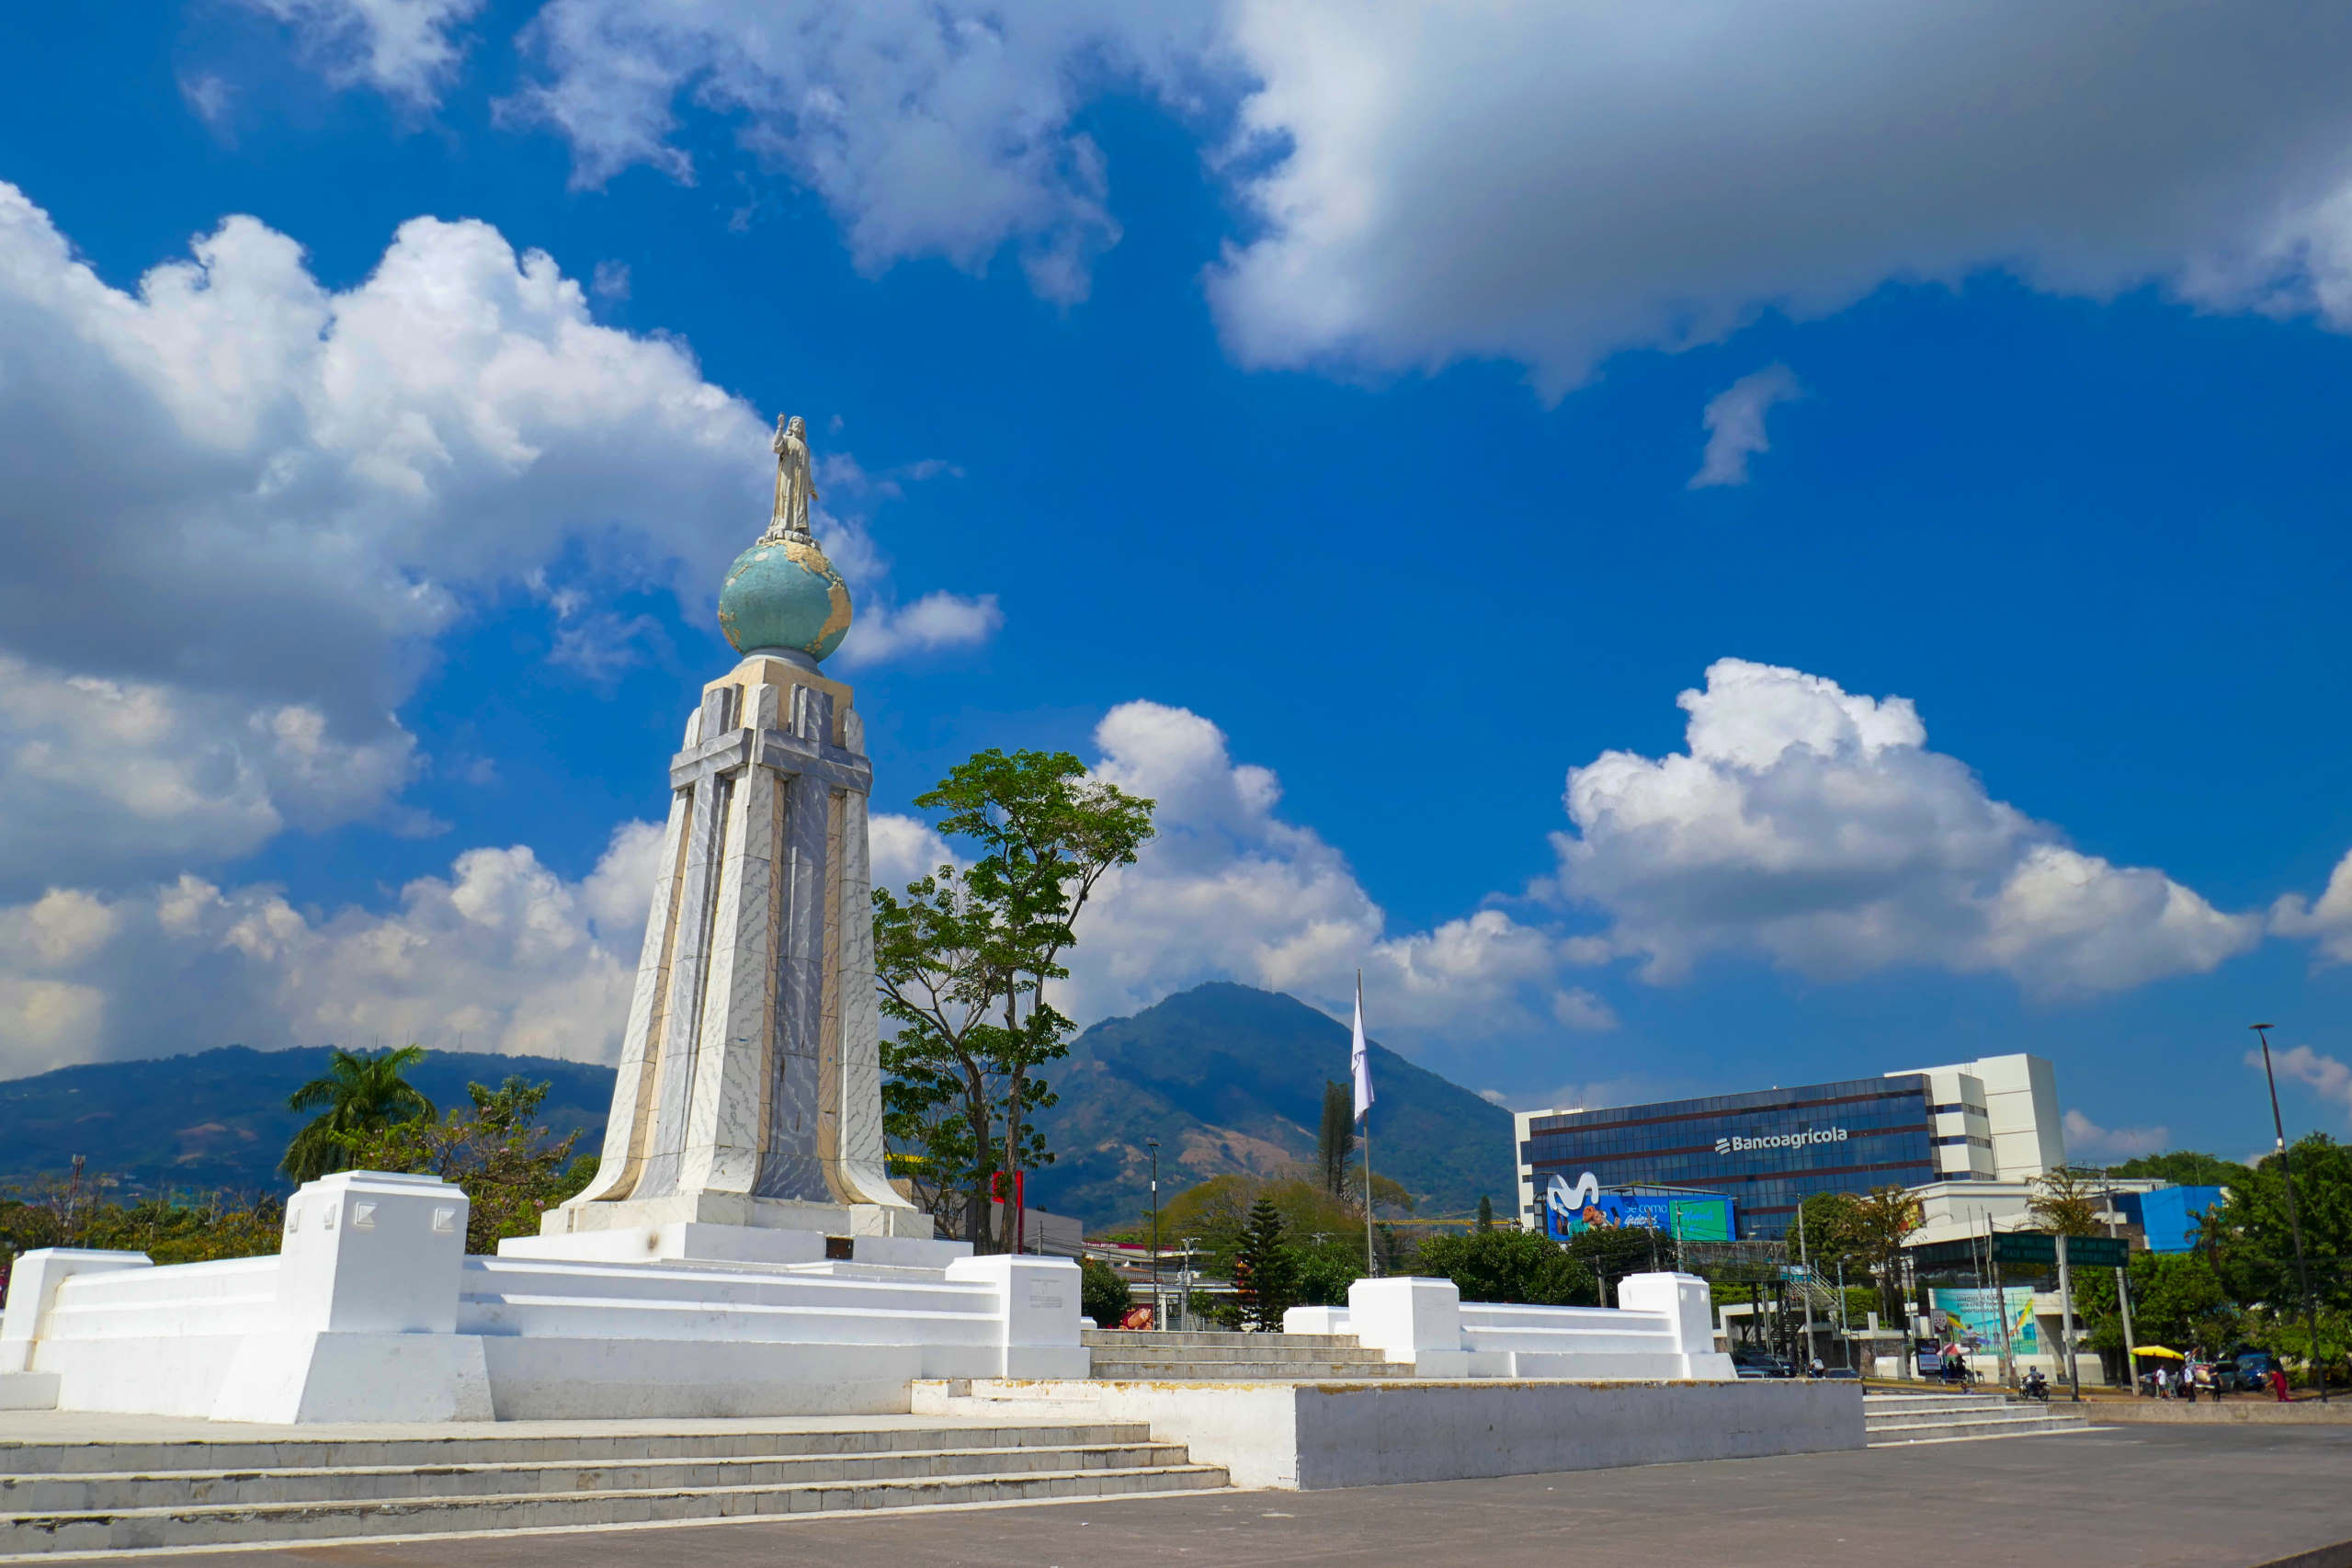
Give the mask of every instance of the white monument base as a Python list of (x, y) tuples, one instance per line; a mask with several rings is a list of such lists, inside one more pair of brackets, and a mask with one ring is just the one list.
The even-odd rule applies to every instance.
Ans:
[(1364, 1347), (1381, 1350), (1392, 1364), (1411, 1365), (1418, 1377), (1732, 1381), (1736, 1376), (1729, 1356), (1715, 1350), (1710, 1286), (1698, 1277), (1673, 1273), (1628, 1275), (1619, 1286), (1617, 1309), (1463, 1302), (1452, 1280), (1419, 1278), (1360, 1278), (1350, 1289), (1347, 1307), (1295, 1307), (1285, 1313), (1284, 1330), (1293, 1334), (1353, 1335)]
[(307, 1185), (291, 1199), (278, 1256), (156, 1267), (142, 1254), (46, 1250), (18, 1259), (0, 1326), (0, 1374), (17, 1401), (53, 1389), (55, 1408), (280, 1423), (905, 1414), (915, 1379), (1085, 1378), (1091, 1358), (1079, 1339), (1079, 1269), (1066, 1258), (971, 1256), (965, 1244), (851, 1232), (849, 1258), (827, 1257), (830, 1229), (782, 1230), (679, 1221), (509, 1241), (494, 1257), (463, 1256), (468, 1202), (460, 1189), (431, 1177), (344, 1171)]
[(1606, 1469), (1624, 1466), (1861, 1449), (1866, 1443), (1862, 1392), (1856, 1383), (1804, 1381), (1454, 1381), (1418, 1379), (1217, 1383), (1179, 1381), (921, 1383), (915, 1392), (917, 1415), (1147, 1421), (1155, 1441), (1186, 1444), (1193, 1461), (1223, 1467), (1237, 1487), (1309, 1490)]

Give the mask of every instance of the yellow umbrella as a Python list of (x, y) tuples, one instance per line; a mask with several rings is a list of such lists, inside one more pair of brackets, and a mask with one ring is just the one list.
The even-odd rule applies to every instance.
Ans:
[(2156, 1358), (2181, 1360), (2187, 1359), (2181, 1353), (2161, 1346), (2145, 1346), (2133, 1348), (2130, 1354), (2139, 1357)]

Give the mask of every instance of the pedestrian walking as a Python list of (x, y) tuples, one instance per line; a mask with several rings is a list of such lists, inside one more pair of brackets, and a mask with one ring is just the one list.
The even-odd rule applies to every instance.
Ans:
[(2269, 1374), (2270, 1383), (2278, 1403), (2292, 1403), (2287, 1378), (2282, 1367), (2274, 1364)]
[(2185, 1363), (2179, 1374), (2178, 1390), (2180, 1399), (2187, 1403), (2195, 1403), (2197, 1393), (2194, 1363)]

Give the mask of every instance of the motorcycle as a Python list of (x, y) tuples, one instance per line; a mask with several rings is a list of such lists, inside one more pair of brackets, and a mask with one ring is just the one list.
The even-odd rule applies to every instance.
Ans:
[(2028, 1373), (2022, 1383), (2020, 1391), (2024, 1398), (2047, 1403), (2050, 1399), (2050, 1390), (2047, 1381), (2038, 1369)]

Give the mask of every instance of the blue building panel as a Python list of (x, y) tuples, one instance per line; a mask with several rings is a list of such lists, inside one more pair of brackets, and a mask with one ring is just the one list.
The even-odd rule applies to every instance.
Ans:
[(2177, 1253), (2193, 1250), (2199, 1222), (2205, 1212), (2219, 1204), (2225, 1189), (2217, 1186), (2174, 1186), (2142, 1193), (2118, 1193), (2116, 1207), (2129, 1221), (2143, 1229), (2151, 1252)]
[(1742, 1238), (1778, 1238), (1786, 1232), (1801, 1199), (1819, 1192), (1861, 1193), (1880, 1186), (1915, 1186), (1937, 1179), (1928, 1080), (1922, 1074), (1891, 1076), (1535, 1118), (1518, 1161), (1531, 1169), (1540, 1204), (1556, 1175), (1569, 1186), (1617, 1189), (1651, 1186), (1715, 1192), (1731, 1200)]

